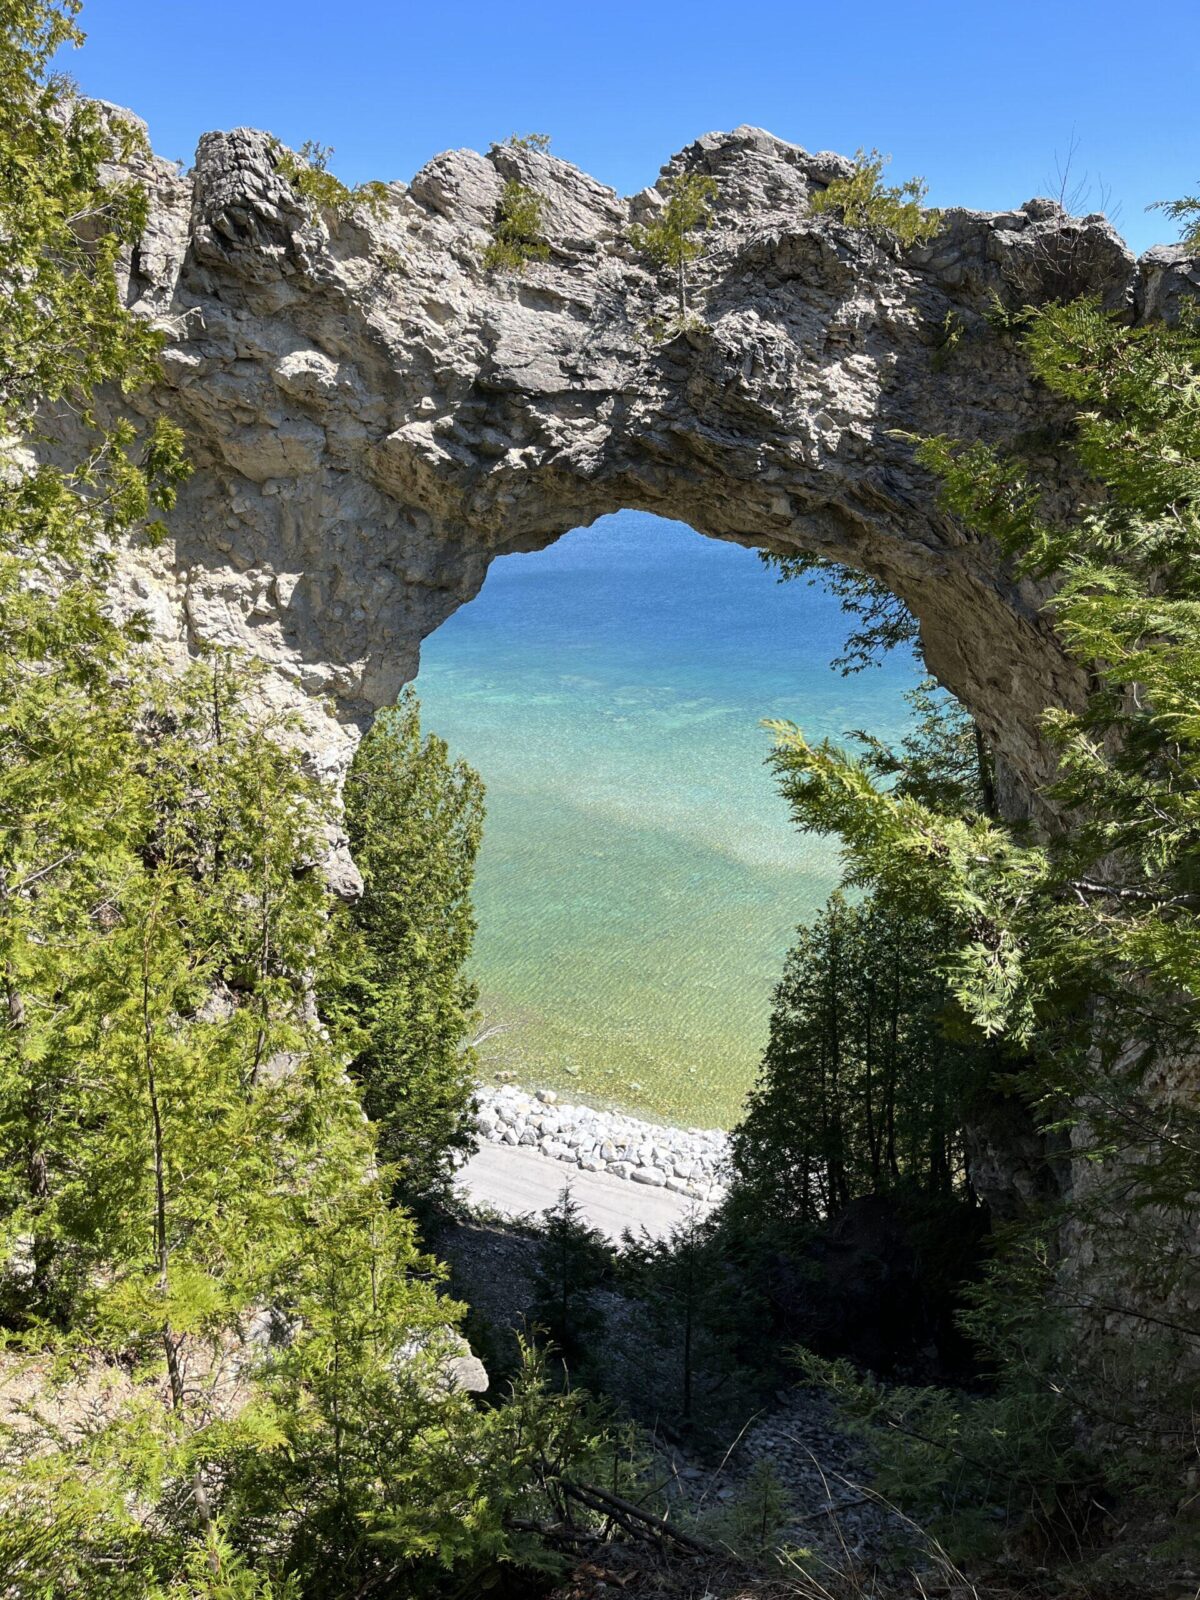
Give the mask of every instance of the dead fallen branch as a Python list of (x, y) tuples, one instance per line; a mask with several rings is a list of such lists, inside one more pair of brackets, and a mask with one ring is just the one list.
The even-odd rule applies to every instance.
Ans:
[(730, 1559), (730, 1551), (710, 1543), (673, 1525), (666, 1517), (660, 1517), (619, 1496), (591, 1485), (582, 1485), (563, 1480), (560, 1485), (564, 1493), (597, 1514), (607, 1516), (633, 1537), (665, 1539), (692, 1553), (728, 1563)]

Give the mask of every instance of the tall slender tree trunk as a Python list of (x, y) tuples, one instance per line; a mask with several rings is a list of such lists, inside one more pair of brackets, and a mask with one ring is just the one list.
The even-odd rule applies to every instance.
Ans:
[(268, 1033), (269, 1004), (266, 980), (271, 956), (271, 914), (269, 880), (269, 870), (264, 860), (263, 871), (263, 881), (260, 898), (261, 925), (257, 966), (259, 990), (258, 1004), (259, 1018), (252, 1066), (249, 1078), (249, 1087), (253, 1090), (257, 1085)]
[(685, 1306), (682, 1385), (682, 1422), (685, 1427), (690, 1427), (692, 1420), (693, 1390), (693, 1377), (692, 1362), (695, 1277), (695, 1265), (692, 1256), (692, 1246), (690, 1242), (686, 1247), (688, 1251), (685, 1285)]
[(827, 1094), (829, 1106), (827, 1164), (831, 1208), (843, 1208), (848, 1199), (845, 1171), (844, 1123), (841, 1099), (841, 972), (842, 944), (840, 933), (835, 931), (831, 939), (830, 954), (830, 982), (828, 994), (828, 1043), (829, 1057)]
[[(38, 1214), (43, 1212), (50, 1193), (49, 1163), (44, 1144), (47, 1110), (42, 1085), (35, 1082), (33, 1073), (25, 1073), (29, 1089), (26, 1096), (24, 1116), (28, 1134), (28, 1151), (26, 1159), (26, 1178), (29, 1196)], [(23, 1062), (26, 1056), (27, 1013), (24, 996), (17, 981), (16, 969), (11, 961), (5, 961), (4, 968), (5, 1011), (9, 1031), (18, 1040), (18, 1050)], [(54, 1251), (53, 1241), (46, 1229), (35, 1225), (32, 1244), (32, 1285), (34, 1302), (41, 1300), (48, 1291)], [(7, 868), (0, 869), (0, 908), (7, 911), (10, 900)]]
[(875, 1116), (873, 1070), (874, 1040), (874, 1028), (877, 992), (873, 976), (867, 982), (865, 1029), (864, 1116), (871, 1174), (871, 1184), (873, 1191), (879, 1188), (881, 1152), (880, 1138)]
[(898, 946), (893, 945), (892, 990), (890, 1002), (888, 1052), (885, 1099), (886, 1166), (892, 1179), (898, 1181), (899, 1173), (897, 1150), (896, 1102), (898, 1067), (898, 1037), (901, 1000), (900, 985), (900, 962)]
[(993, 765), (978, 724), (973, 722), (973, 728), (980, 789), (985, 815), (994, 821), (999, 816), (993, 773)]
[[(150, 934), (154, 924), (150, 918), (143, 948), (142, 998), (144, 1063), (145, 1082), (151, 1113), (155, 1199), (154, 1232), (160, 1291), (165, 1306), (169, 1304), (171, 1258), (167, 1203), (165, 1138), (155, 1062), (153, 1019), (150, 1001)], [(179, 1357), (181, 1337), (174, 1332), (168, 1312), (164, 1317), (161, 1333), (173, 1410), (181, 1417), (186, 1408), (186, 1389)], [(214, 1524), (212, 1510), (200, 1469), (196, 1467), (192, 1479), (192, 1491), (198, 1519), (206, 1535), (213, 1534)], [(220, 1565), (215, 1548), (210, 1551), (210, 1565), (215, 1573)]]

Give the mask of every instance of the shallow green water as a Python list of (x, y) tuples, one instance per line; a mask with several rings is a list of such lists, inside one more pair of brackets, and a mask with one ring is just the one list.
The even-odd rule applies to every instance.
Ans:
[(569, 535), (545, 552), (496, 561), (481, 594), (425, 643), (417, 686), (426, 724), (480, 770), (488, 786), (488, 819), (474, 894), (480, 924), (474, 963), (487, 1023), (507, 1028), (484, 1047), (489, 1067), (531, 1082), (689, 1122), (729, 1122), (753, 1078), (765, 1039), (771, 991), (794, 928), (820, 906), (837, 880), (836, 851), (826, 842), (796, 835), (763, 761), (771, 743), (760, 719), (787, 717), (817, 737), (861, 726), (894, 738), (906, 718), (901, 695), (919, 676), (909, 656), (848, 680), (829, 670), (847, 629), (835, 599), (802, 583), (779, 586), (753, 552), (702, 538), (678, 523), (627, 511)]

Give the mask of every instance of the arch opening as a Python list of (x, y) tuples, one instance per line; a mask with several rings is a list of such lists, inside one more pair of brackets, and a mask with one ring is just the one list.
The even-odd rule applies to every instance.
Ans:
[(794, 719), (814, 735), (841, 738), (857, 727), (896, 741), (910, 716), (903, 695), (923, 674), (914, 652), (895, 651), (879, 667), (847, 678), (830, 667), (845, 641), (847, 617), (826, 585), (781, 584), (751, 550), (699, 536), (682, 522), (626, 510), (573, 531), (540, 552), (504, 555), (494, 563), (481, 593), (426, 641), (416, 683), (425, 725), (480, 771), (488, 787), (488, 814), (475, 891), (479, 925), (475, 962), (487, 1038), (480, 1052), (485, 1079), (512, 1074), (523, 1084), (616, 1103), (659, 1120), (729, 1124), (753, 1080), (766, 1038), (772, 991), (797, 926), (817, 912), (839, 880), (836, 844), (797, 835), (764, 763), (770, 744), (763, 717)]

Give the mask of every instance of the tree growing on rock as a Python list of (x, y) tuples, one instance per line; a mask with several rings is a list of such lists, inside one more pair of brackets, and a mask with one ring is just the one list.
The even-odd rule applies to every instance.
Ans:
[(552, 135), (542, 132), (532, 132), (523, 135), (515, 133), (511, 134), (506, 142), (510, 148), (532, 151), (545, 154), (549, 153), (552, 142)]
[(1179, 241), (1191, 249), (1200, 249), (1200, 195), (1191, 195), (1174, 200), (1156, 202), (1147, 209), (1160, 210), (1174, 220), (1184, 224)]
[(867, 152), (859, 148), (849, 176), (835, 179), (824, 189), (812, 195), (809, 203), (812, 214), (834, 214), (850, 228), (892, 236), (903, 245), (918, 243), (936, 235), (941, 225), (940, 212), (923, 207), (928, 186), (923, 178), (913, 177), (898, 185), (885, 185), (882, 180), (883, 171), (891, 158), (875, 150)]
[(703, 246), (698, 234), (709, 227), (718, 190), (717, 181), (709, 175), (684, 171), (668, 178), (664, 186), (666, 201), (652, 222), (633, 226), (630, 240), (657, 266), (671, 271), (675, 277), (679, 324), (686, 327), (688, 317), (687, 272), (688, 265), (700, 256)]
[(505, 184), (498, 207), (492, 239), (484, 251), (483, 264), (486, 269), (520, 275), (529, 263), (549, 259), (549, 245), (544, 236), (545, 196), (517, 179), (508, 179)]
[(305, 201), (313, 220), (325, 217), (336, 219), (348, 216), (358, 204), (377, 215), (381, 214), (389, 198), (388, 185), (378, 181), (370, 181), (351, 187), (342, 182), (333, 172), (330, 165), (334, 150), (313, 140), (306, 140), (296, 152), (279, 143), (274, 143), (272, 150), (276, 170), (290, 182), (296, 194)]

